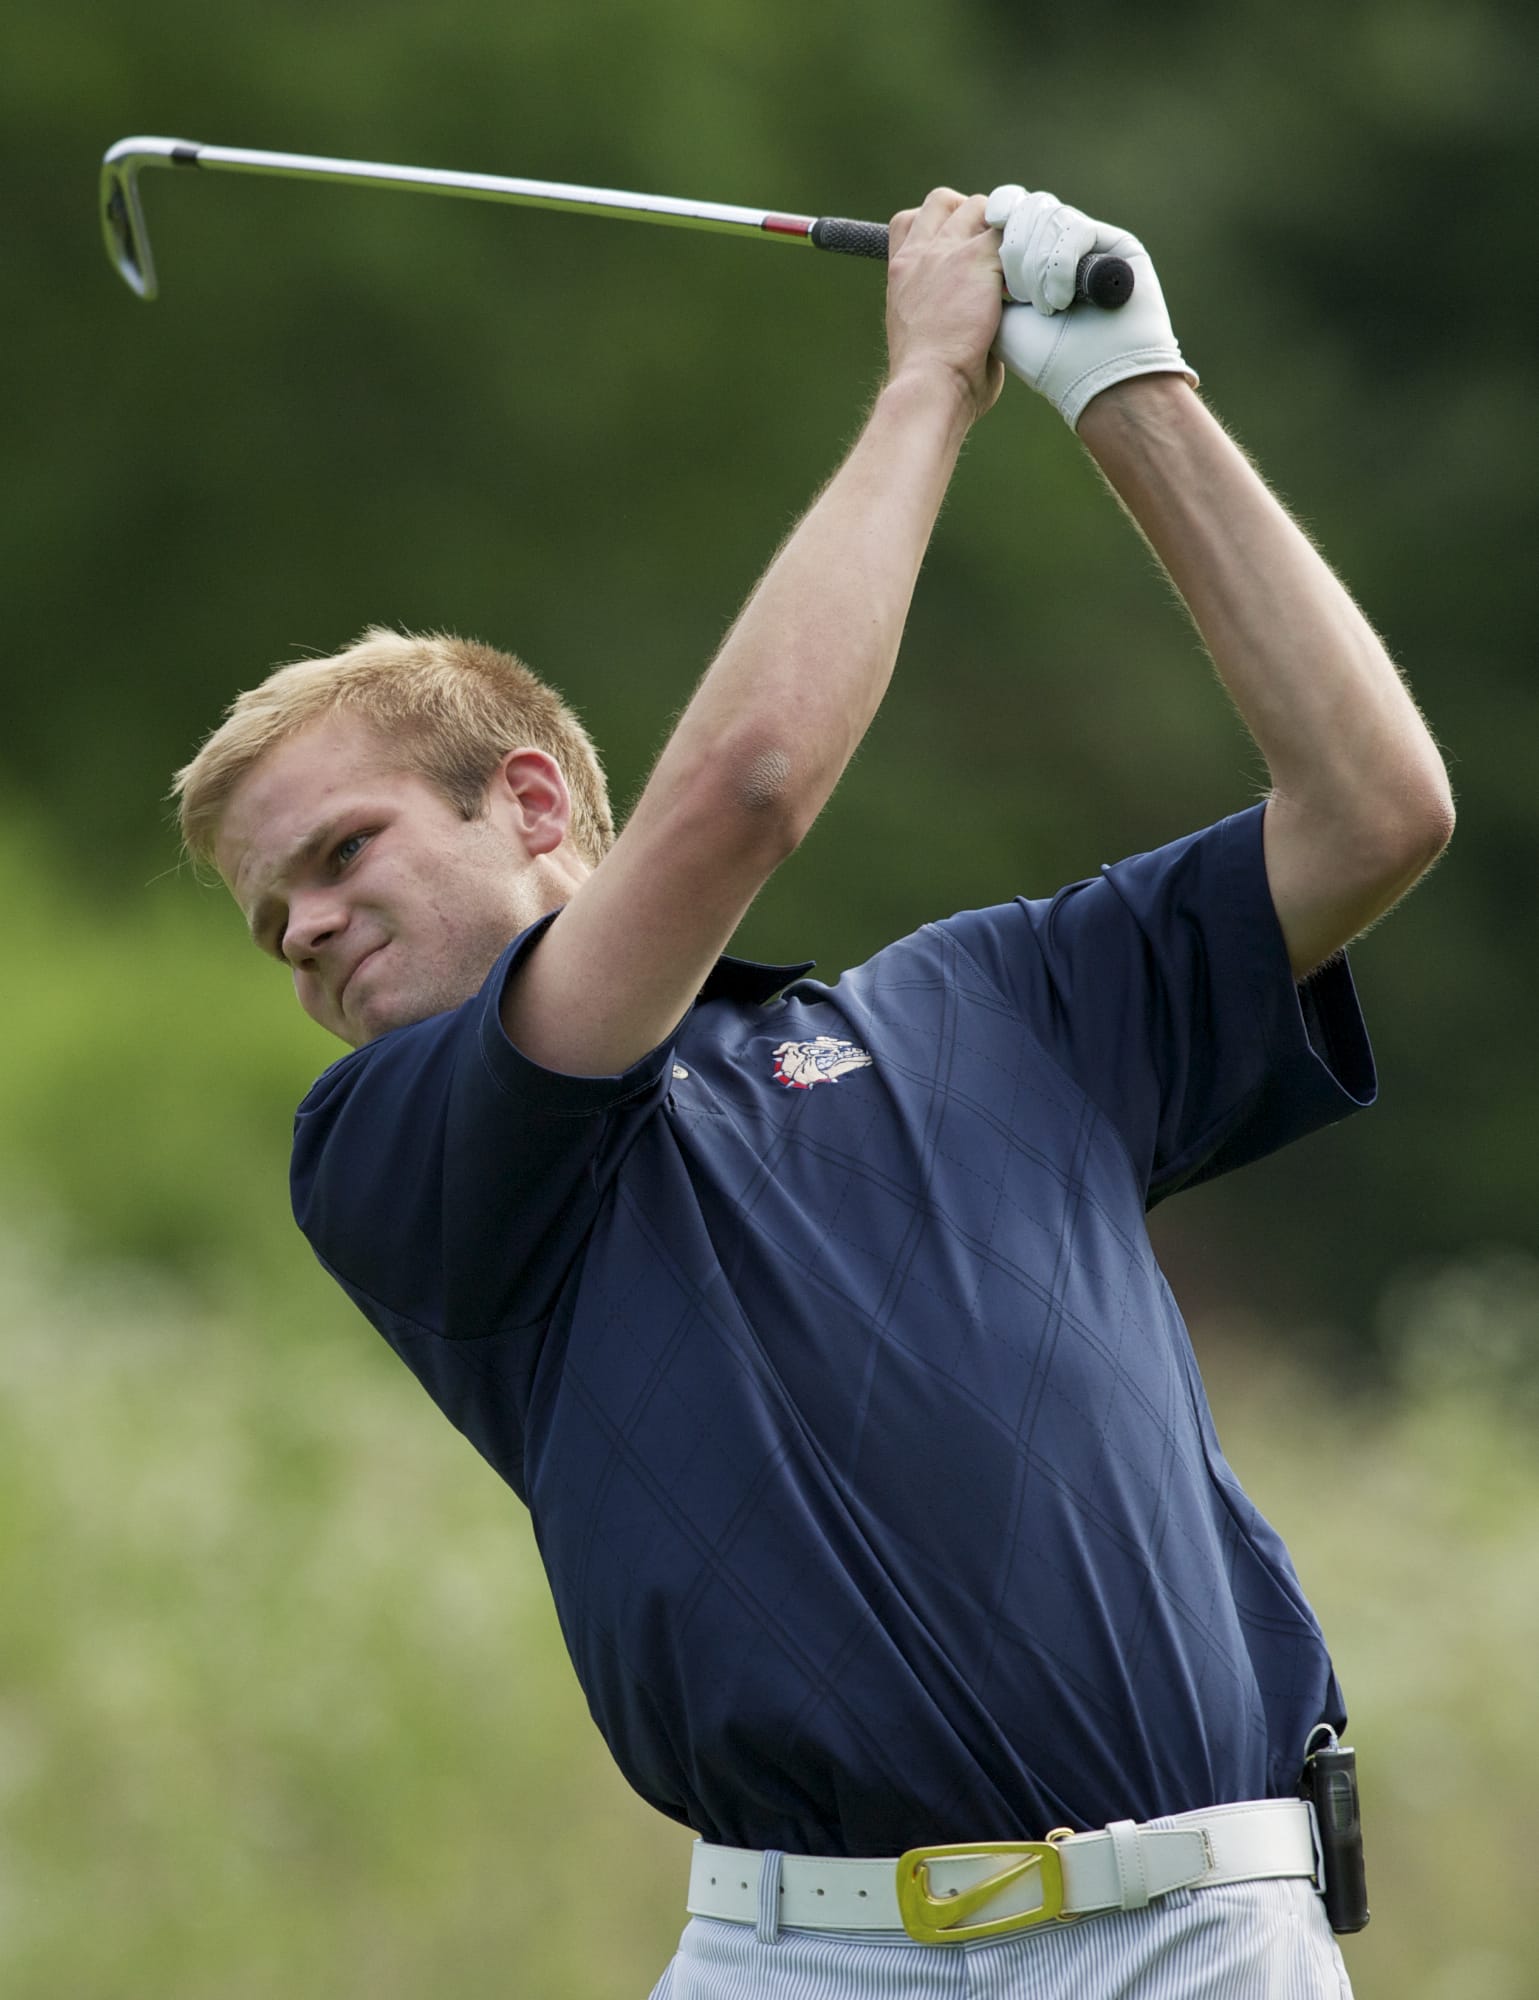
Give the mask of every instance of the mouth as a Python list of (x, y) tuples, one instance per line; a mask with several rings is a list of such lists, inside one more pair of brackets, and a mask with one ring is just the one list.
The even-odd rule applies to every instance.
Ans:
[(348, 993), (358, 975), (386, 948), (386, 944), (381, 944), (367, 952), (358, 960), (347, 974), (337, 992), (336, 1003), (339, 1012), (344, 1011)]

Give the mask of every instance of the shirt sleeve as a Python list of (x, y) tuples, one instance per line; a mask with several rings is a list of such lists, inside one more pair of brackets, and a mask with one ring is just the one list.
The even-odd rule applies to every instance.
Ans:
[(387, 1034), (324, 1073), (296, 1115), (291, 1188), (295, 1217), (322, 1262), (372, 1317), (380, 1307), (422, 1331), (471, 1338), (543, 1321), (627, 1144), (666, 1090), (668, 1046), (653, 1051), (620, 1076), (576, 1077), (545, 1070), (521, 1054), (501, 1029), (500, 998), (508, 977), (547, 928), (549, 916), (514, 940), (474, 999), (459, 1008)]
[(1300, 985), (1294, 979), (1266, 877), (1262, 845), (1263, 805), (1159, 849), (1124, 860), (1044, 901), (1028, 900), (955, 918), (945, 927), (1010, 997), (1025, 1025), (1117, 1127), (1143, 1180), (1148, 1203), (1254, 1160), (1373, 1101), (1377, 1088), (1372, 1054), (1345, 956), (1335, 958)]

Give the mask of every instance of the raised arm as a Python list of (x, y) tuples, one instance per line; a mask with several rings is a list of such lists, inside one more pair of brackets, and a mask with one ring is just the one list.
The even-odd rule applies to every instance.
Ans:
[[(986, 212), (1003, 230), (1001, 261), (1017, 305), (1005, 309), (999, 344), (1008, 365), (1055, 404), (1085, 444), (1159, 557), (1191, 613), (1223, 681), (1266, 760), (1272, 787), (1264, 822), (1268, 881), (1294, 969), (1300, 978), (1340, 949), (1398, 900), (1431, 864), (1451, 836), (1454, 810), (1443, 761), (1392, 661), (1347, 592), (1194, 391), (1196, 379), (1181, 357), (1151, 262), (1138, 240), (1038, 193), (1012, 186), (994, 190)], [(1091, 249), (1123, 255), (1135, 273), (1134, 301), (1118, 315), (1081, 307), (1064, 314), (1076, 260)]]
[(1422, 718), (1383, 646), (1350, 596), (1214, 417), (1180, 377), (1158, 374), (1119, 384), (1090, 402), (1079, 425), (1081, 438), (1161, 560), (1188, 608), (1222, 679), (1266, 761), (1271, 783), (1263, 833), (1268, 880), (1295, 974), (1302, 977), (1347, 944), (1396, 902), (1433, 863), (1452, 833), (1454, 813), (1445, 767)]
[(580, 885), (502, 998), (503, 1025), (519, 1049), (546, 1067), (581, 1074), (617, 1074), (664, 1039), (679, 1021), (762, 884), (805, 836), (868, 726), (889, 683), (918, 571), (966, 431), (998, 395), (1003, 371), (989, 353), (999, 320), (999, 237), (984, 223), (983, 202), (940, 189), (892, 222), (887, 314), (889, 371), (851, 453), (761, 578), (668, 742), (614, 849)]

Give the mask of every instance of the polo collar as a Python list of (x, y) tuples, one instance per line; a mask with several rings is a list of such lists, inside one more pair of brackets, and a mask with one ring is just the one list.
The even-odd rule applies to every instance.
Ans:
[(812, 971), (816, 961), (785, 965), (753, 961), (724, 955), (720, 957), (701, 988), (698, 999), (703, 1002), (719, 998), (762, 1005), (788, 985)]

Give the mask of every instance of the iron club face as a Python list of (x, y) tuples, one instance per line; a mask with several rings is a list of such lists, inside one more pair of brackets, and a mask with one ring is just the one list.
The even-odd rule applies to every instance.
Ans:
[(101, 218), (108, 257), (128, 285), (139, 297), (152, 301), (158, 294), (158, 284), (138, 187), (138, 170), (147, 159), (170, 165), (171, 153), (161, 154), (160, 148), (176, 149), (185, 143), (173, 140), (127, 139), (113, 146), (104, 158), (101, 174)]

